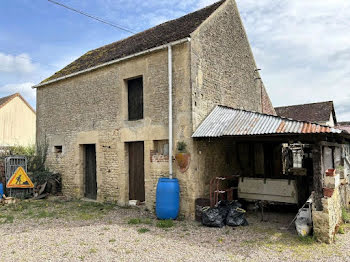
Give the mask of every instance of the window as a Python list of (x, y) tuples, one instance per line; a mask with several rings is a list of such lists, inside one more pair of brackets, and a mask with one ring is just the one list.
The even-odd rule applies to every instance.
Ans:
[(154, 150), (156, 154), (158, 154), (168, 156), (169, 154), (169, 144), (168, 140), (155, 140), (154, 143)]
[(142, 77), (130, 80), (127, 81), (128, 91), (128, 120), (132, 121), (135, 120), (143, 119), (143, 81)]
[(61, 145), (57, 146), (54, 146), (54, 152), (57, 153), (62, 153), (63, 149), (63, 146)]

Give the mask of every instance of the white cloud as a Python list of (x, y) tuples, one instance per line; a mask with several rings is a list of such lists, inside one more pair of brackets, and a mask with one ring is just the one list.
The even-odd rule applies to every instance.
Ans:
[(26, 83), (12, 84), (7, 84), (3, 86), (0, 87), (0, 97), (11, 95), (15, 93), (20, 93), (26, 101), (27, 100), (35, 109), (36, 97), (36, 90), (31, 88), (35, 84), (30, 82), (24, 82)]
[(197, 4), (197, 8), (202, 8), (206, 6), (210, 5), (215, 2), (218, 2), (218, 0), (199, 0)]
[(29, 55), (24, 53), (16, 56), (11, 55), (2, 53), (0, 53), (0, 72), (11, 73), (29, 73), (33, 72), (36, 68), (35, 64), (33, 64)]
[(337, 114), (340, 120), (350, 120), (350, 94), (350, 65), (349, 61), (350, 55), (350, 19), (350, 1), (344, 0), (333, 1), (329, 0), (295, 0), (291, 1), (285, 0), (237, 0), (241, 15), (250, 40), (257, 63), (262, 70), (262, 76), (274, 106), (331, 100), (335, 102)]

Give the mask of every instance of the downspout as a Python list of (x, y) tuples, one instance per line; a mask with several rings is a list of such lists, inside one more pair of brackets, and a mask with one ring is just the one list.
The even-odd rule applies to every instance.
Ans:
[[(175, 42), (176, 43), (170, 43), (168, 46), (168, 72), (169, 100), (169, 106), (168, 104), (169, 110), (169, 117), (168, 115), (169, 122), (168, 120), (169, 124), (168, 130), (169, 134), (168, 142), (169, 146), (169, 179), (173, 179), (173, 161), (172, 163), (173, 155), (173, 115), (172, 100), (173, 102), (172, 95), (172, 89), (173, 84), (172, 82), (173, 78), (172, 73), (173, 68), (172, 65), (172, 46), (176, 44), (180, 44)], [(180, 43), (186, 42), (190, 42), (191, 40), (189, 37), (180, 41), (182, 42)]]
[(172, 46), (168, 44), (168, 72), (169, 100), (169, 106), (168, 104), (169, 110), (168, 122), (169, 124), (169, 138), (168, 142), (169, 146), (169, 179), (173, 179), (173, 167), (172, 163), (173, 155), (172, 151), (173, 149), (173, 127), (172, 108)]

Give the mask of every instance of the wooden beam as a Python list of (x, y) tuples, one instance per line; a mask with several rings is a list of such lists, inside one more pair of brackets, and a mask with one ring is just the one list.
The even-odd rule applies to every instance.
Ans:
[(319, 211), (323, 210), (322, 202), (323, 194), (323, 179), (324, 169), (323, 158), (323, 154), (322, 150), (323, 148), (321, 144), (316, 144), (314, 145), (313, 146), (312, 152), (313, 160), (313, 180), (314, 194), (314, 198), (315, 202), (314, 202), (316, 210)]
[(341, 147), (341, 144), (336, 143), (332, 142), (324, 141), (322, 141), (321, 140), (320, 145), (330, 147)]

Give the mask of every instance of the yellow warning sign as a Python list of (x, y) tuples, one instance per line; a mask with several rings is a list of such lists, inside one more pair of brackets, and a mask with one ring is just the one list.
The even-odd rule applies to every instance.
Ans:
[(28, 176), (25, 171), (22, 167), (18, 167), (14, 174), (12, 176), (9, 180), (6, 186), (8, 188), (34, 188), (34, 186), (32, 182)]

